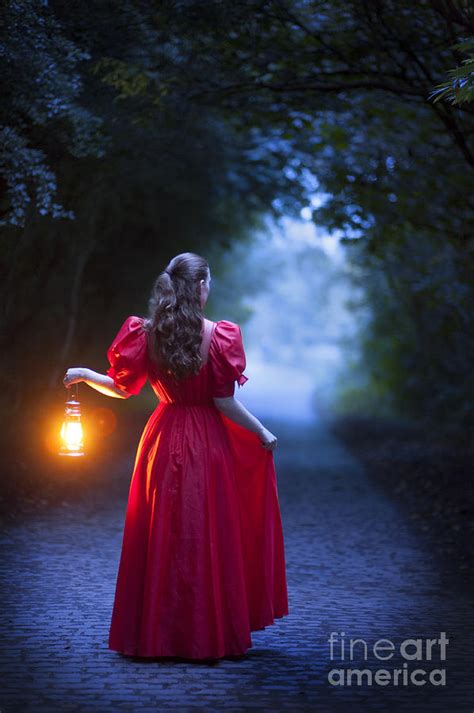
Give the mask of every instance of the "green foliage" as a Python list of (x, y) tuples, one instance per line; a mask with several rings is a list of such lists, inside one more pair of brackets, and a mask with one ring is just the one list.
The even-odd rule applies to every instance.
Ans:
[(39, 3), (32, 0), (10, 0), (2, 10), (3, 34), (0, 49), (5, 68), (2, 79), (2, 103), (0, 111), (0, 170), (5, 188), (0, 203), (0, 226), (24, 226), (28, 214), (50, 215), (55, 218), (74, 218), (73, 210), (65, 208), (58, 198), (58, 188), (55, 170), (58, 158), (62, 153), (78, 158), (89, 156), (102, 157), (106, 142), (101, 133), (102, 120), (79, 101), (83, 85), (80, 70), (82, 63), (89, 59), (89, 54), (66, 37), (63, 28), (46, 3)]
[(458, 105), (469, 102), (474, 101), (474, 38), (472, 37), (452, 46), (453, 50), (469, 54), (468, 58), (463, 60), (462, 65), (448, 71), (449, 80), (436, 85), (437, 88), (430, 97), (434, 97), (433, 104), (443, 99), (447, 99), (453, 104)]
[(409, 231), (401, 229), (381, 255), (367, 253), (357, 242), (349, 248), (352, 263), (358, 267), (355, 280), (363, 286), (370, 309), (371, 318), (360, 336), (360, 350), (355, 372), (367, 370), (369, 377), (364, 390), (393, 413), (424, 418), (428, 422), (446, 425), (474, 423), (474, 379), (471, 368), (471, 355), (474, 349), (474, 318), (472, 308), (474, 300), (474, 283), (471, 278), (472, 254), (468, 263), (463, 249), (448, 242), (440, 243), (436, 235), (417, 232), (415, 244)]

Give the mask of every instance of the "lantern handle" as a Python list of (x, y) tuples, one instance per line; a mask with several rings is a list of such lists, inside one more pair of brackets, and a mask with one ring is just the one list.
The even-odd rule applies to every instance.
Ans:
[(78, 382), (74, 382), (69, 388), (71, 389), (70, 394), (70, 400), (78, 400)]

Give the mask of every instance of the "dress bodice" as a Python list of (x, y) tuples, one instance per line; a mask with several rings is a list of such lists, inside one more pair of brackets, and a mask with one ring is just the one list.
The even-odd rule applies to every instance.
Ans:
[(240, 325), (225, 319), (210, 323), (209, 332), (204, 331), (203, 341), (207, 340), (207, 356), (198, 373), (178, 380), (157, 367), (151, 360), (148, 351), (148, 335), (142, 317), (128, 316), (107, 351), (110, 367), (106, 373), (114, 380), (114, 384), (128, 397), (139, 394), (148, 379), (160, 403), (178, 406), (200, 406), (215, 407), (213, 398), (233, 396), (236, 380), (240, 387), (249, 379), (243, 372), (246, 367), (246, 360)]

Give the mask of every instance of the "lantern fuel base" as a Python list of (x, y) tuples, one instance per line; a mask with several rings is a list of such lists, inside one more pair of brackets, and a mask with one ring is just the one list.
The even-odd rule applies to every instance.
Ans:
[(80, 403), (77, 396), (78, 390), (78, 382), (69, 387), (70, 394), (65, 407), (65, 412), (60, 434), (61, 444), (58, 454), (66, 456), (84, 456), (83, 433), (83, 428), (81, 420), (81, 412)]

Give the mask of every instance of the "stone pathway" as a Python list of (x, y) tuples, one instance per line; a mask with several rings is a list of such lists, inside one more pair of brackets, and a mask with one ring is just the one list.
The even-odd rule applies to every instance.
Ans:
[[(370, 485), (362, 468), (317, 419), (290, 424), (274, 417), (265, 424), (280, 437), (275, 459), (285, 537), (290, 615), (265, 630), (252, 633), (253, 646), (243, 660), (222, 660), (214, 664), (131, 659), (106, 649), (127, 496), (134, 455), (111, 467), (105, 486), (55, 506), (50, 505), (1, 527), (1, 573), (3, 584), (0, 713), (14, 713), (141, 711), (239, 711), (248, 710), (382, 713), (388, 711), (461, 713), (474, 711), (471, 638), (474, 632), (474, 599), (453, 572), (442, 570), (428, 542), (420, 541), (401, 511)], [(433, 660), (409, 661), (385, 648), (376, 659), (372, 649), (377, 639), (389, 639), (397, 649), (405, 639), (438, 639), (443, 631), (448, 639), (445, 661), (439, 659), (440, 646), (433, 646)], [(331, 669), (387, 670), (369, 685), (366, 672), (363, 685), (333, 685), (327, 680)], [(332, 632), (340, 639), (364, 639), (369, 648), (366, 661), (360, 642), (351, 663), (348, 644), (344, 661), (337, 646), (331, 661), (328, 640)], [(393, 683), (392, 672), (397, 668), (410, 674), (420, 668), (419, 683)], [(429, 671), (442, 668), (446, 671), (446, 685), (435, 685), (429, 681)]]

